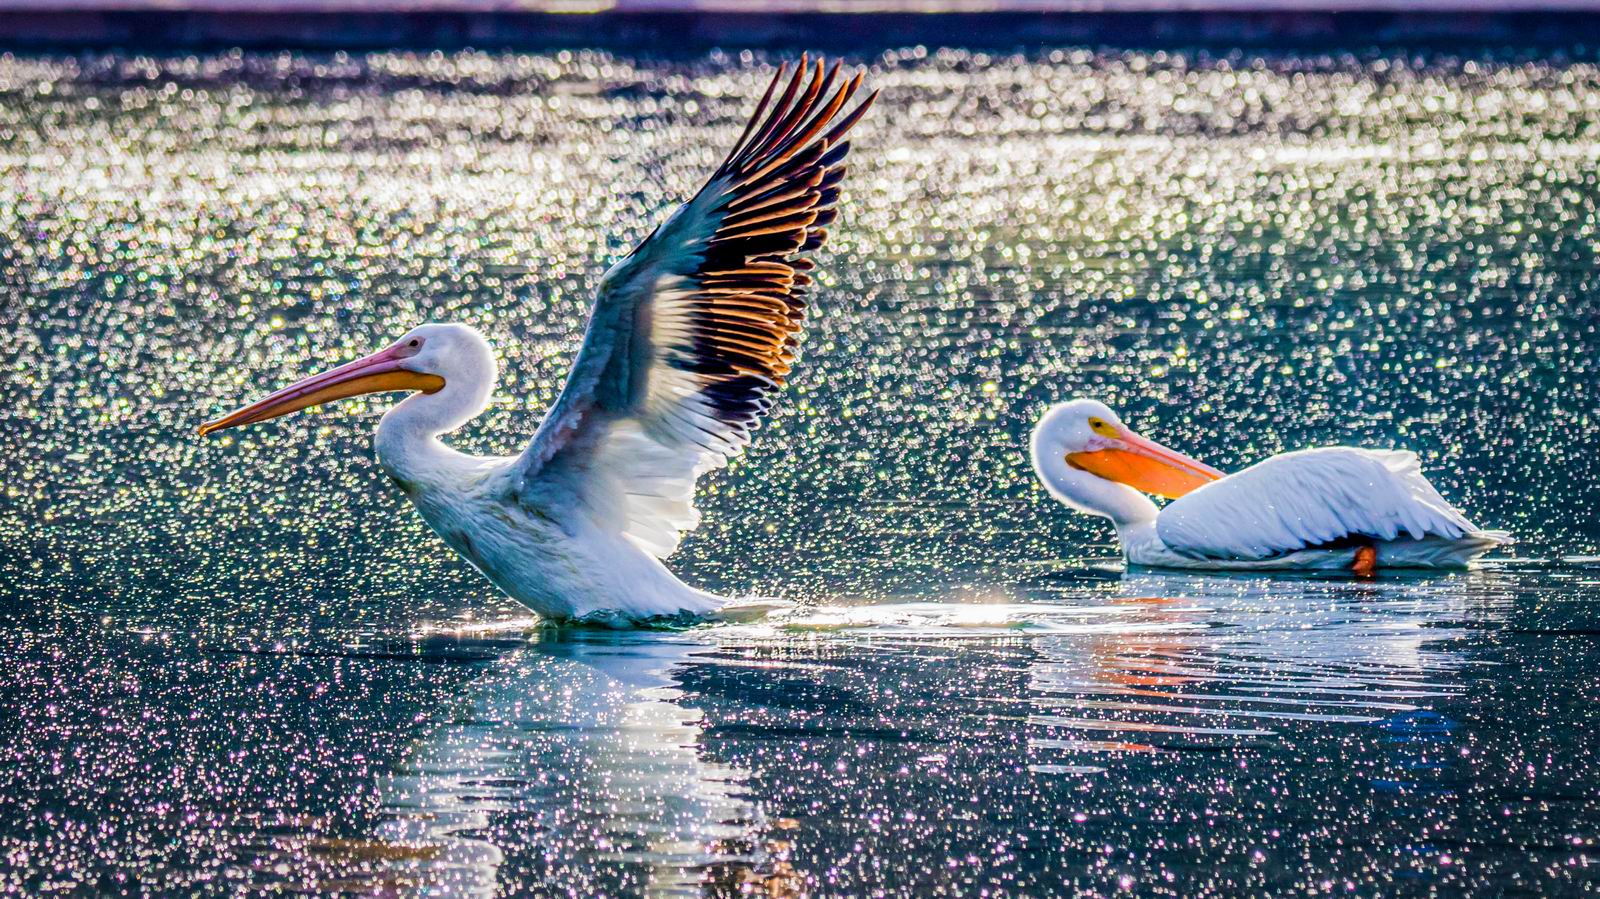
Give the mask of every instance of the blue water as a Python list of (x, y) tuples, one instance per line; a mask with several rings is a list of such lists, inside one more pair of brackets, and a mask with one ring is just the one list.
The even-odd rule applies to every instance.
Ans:
[[(1596, 360), (1600, 349), (1600, 69), (1585, 61), (1440, 56), (893, 52), (867, 60), (884, 95), (860, 134), (797, 377), (744, 460), (704, 483), (705, 521), (671, 562), (687, 580), (721, 592), (789, 598), (792, 608), (678, 633), (543, 630), (436, 541), (373, 466), (369, 437), (382, 399), (344, 404), (199, 443), (192, 427), (249, 395), (375, 348), (421, 319), (468, 321), (492, 336), (505, 375), (488, 414), (457, 440), (470, 451), (515, 451), (561, 385), (598, 275), (697, 183), (741, 127), (768, 70), (735, 56), (671, 62), (574, 53), (0, 57), (0, 727), (0, 892), (34, 895), (299, 893), (376, 895), (971, 894), (1562, 894), (1596, 889), (1600, 798), (1594, 779), (1600, 663)], [(1473, 573), (1359, 582), (1124, 573), (1105, 526), (1049, 501), (1026, 467), (1025, 434), (1044, 404), (1079, 393), (1105, 398), (1140, 430), (1227, 469), (1284, 449), (1334, 442), (1414, 448), (1447, 498), (1521, 541)]]

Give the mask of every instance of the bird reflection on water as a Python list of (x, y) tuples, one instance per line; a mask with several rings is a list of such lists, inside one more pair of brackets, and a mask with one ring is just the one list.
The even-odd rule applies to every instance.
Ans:
[(740, 795), (741, 772), (700, 755), (702, 715), (683, 703), (673, 672), (712, 644), (694, 635), (653, 632), (626, 635), (600, 630), (535, 630), (515, 649), (502, 639), (475, 649), (477, 637), (435, 632), (424, 638), (425, 652), (504, 651), (452, 704), (453, 711), (427, 726), (380, 785), (378, 823), (369, 838), (296, 841), (295, 884), (316, 889), (381, 889), (403, 895), (492, 895), (508, 875), (533, 889), (570, 889), (575, 883), (600, 892), (643, 891), (650, 895), (699, 895), (702, 884), (781, 886), (786, 876), (758, 838), (764, 829), (755, 806)]
[(1417, 711), (1417, 702), (1453, 695), (1455, 688), (1432, 680), (1465, 664), (1440, 645), (1461, 636), (1453, 626), (1464, 613), (1460, 597), (1435, 596), (1435, 584), (1399, 581), (1368, 585), (1293, 578), (1203, 577), (1141, 573), (1123, 578), (1121, 602), (1138, 609), (1141, 617), (1173, 624), (1202, 622), (1199, 631), (1170, 629), (1092, 641), (1090, 647), (1063, 646), (1048, 637), (1035, 643), (1043, 661), (1033, 669), (1032, 686), (1039, 706), (1061, 712), (1039, 715), (1035, 722), (1064, 730), (1142, 736), (1152, 747), (1193, 743), (1223, 745), (1276, 736), (1300, 723), (1373, 724), (1395, 713)]
[[(1158, 775), (1173, 780), (1158, 800), (1176, 814), (1193, 800), (1227, 801), (1212, 789), (1194, 792), (1222, 757), (1301, 766), (1329, 746), (1362, 756), (1361, 770), (1334, 775), (1350, 801), (1364, 789), (1429, 801), (1424, 790), (1441, 776), (1453, 728), (1435, 708), (1460, 699), (1464, 605), (1498, 575), (1369, 583), (1131, 573), (1094, 591), (1017, 591), (981, 605), (917, 602), (781, 609), (755, 621), (683, 632), (531, 631), (524, 640), (435, 631), (424, 639), (429, 652), (499, 654), (420, 733), (380, 785), (376, 826), (362, 839), (294, 841), (321, 886), (382, 887), (402, 895), (490, 895), (503, 883), (671, 895), (755, 887), (774, 895), (813, 889), (866, 827), (881, 839), (909, 836), (999, 802), (1020, 819), (974, 832), (1022, 848), (1063, 814), (1092, 829), (1083, 793)], [(1015, 858), (985, 859), (978, 868), (1043, 876), (1054, 866)], [(1170, 873), (1179, 860), (1157, 853), (1155, 871)], [(1060, 862), (1091, 851), (1068, 842)]]

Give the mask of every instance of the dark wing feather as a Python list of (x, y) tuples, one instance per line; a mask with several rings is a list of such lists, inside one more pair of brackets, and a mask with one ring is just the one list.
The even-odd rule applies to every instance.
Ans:
[(813, 264), (802, 255), (820, 247), (832, 222), (849, 145), (843, 138), (869, 107), (875, 94), (842, 115), (861, 85), (862, 73), (840, 81), (839, 66), (803, 60), (790, 78), (781, 66), (736, 145), (698, 194), (678, 210), (602, 280), (583, 347), (561, 394), (519, 462), (515, 487), (529, 501), (571, 492), (606, 530), (623, 533), (652, 553), (664, 557), (699, 519), (692, 498), (697, 476), (741, 452), (795, 362)]

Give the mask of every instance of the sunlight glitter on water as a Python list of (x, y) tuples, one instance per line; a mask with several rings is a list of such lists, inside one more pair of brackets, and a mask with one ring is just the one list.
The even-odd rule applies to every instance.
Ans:
[[(1026, 55), (899, 51), (865, 60), (884, 97), (860, 131), (801, 366), (745, 460), (708, 479), (702, 525), (672, 562), (687, 580), (724, 592), (792, 601), (691, 631), (628, 634), (540, 629), (431, 537), (371, 464), (370, 435), (381, 400), (330, 407), (203, 445), (194, 424), (245, 395), (366, 352), (423, 318), (466, 321), (490, 333), (505, 373), (489, 413), (455, 440), (471, 452), (515, 450), (561, 384), (597, 277), (713, 166), (766, 81), (763, 60), (718, 56), (672, 63), (603, 53), (0, 57), (0, 279), (0, 613), (0, 892), (231, 894), (250, 889), (393, 894), (996, 893), (1486, 892), (1510, 882), (1544, 894), (1593, 888), (1597, 866), (1595, 577), (1600, 333), (1600, 73), (1589, 59), (1057, 51)], [(1025, 433), (1045, 403), (1083, 392), (1114, 402), (1139, 429), (1229, 469), (1286, 448), (1341, 442), (1416, 448), (1433, 480), (1480, 523), (1517, 532), (1516, 560), (1468, 575), (1358, 583), (1122, 573), (1103, 524), (1055, 505), (1027, 470)]]

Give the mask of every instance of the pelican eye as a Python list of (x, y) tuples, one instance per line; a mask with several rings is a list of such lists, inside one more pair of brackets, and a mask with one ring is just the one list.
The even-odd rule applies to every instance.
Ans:
[(1114, 437), (1118, 436), (1117, 430), (1111, 425), (1103, 419), (1098, 417), (1089, 417), (1088, 423), (1092, 431), (1101, 436)]

